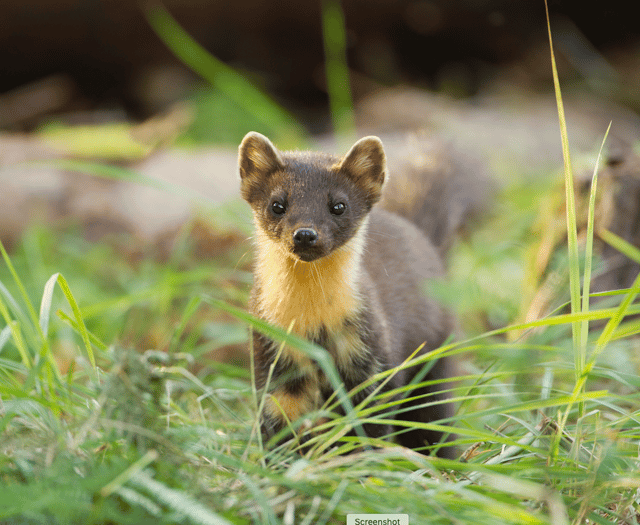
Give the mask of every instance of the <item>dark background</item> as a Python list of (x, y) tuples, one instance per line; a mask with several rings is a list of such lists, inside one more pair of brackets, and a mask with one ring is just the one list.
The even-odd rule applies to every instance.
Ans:
[[(137, 121), (148, 117), (189, 93), (201, 80), (185, 69), (153, 32), (145, 18), (145, 4), (122, 0), (3, 0), (0, 9), (0, 129), (27, 131), (52, 114), (74, 114), (78, 121), (102, 109), (113, 117)], [(348, 56), (355, 99), (382, 85), (409, 84), (458, 97), (470, 97), (492, 89), (497, 83), (541, 93), (551, 89), (544, 2), (540, 0), (344, 0), (343, 5), (348, 35)], [(324, 77), (320, 3), (316, 1), (286, 0), (168, 0), (163, 4), (195, 39), (218, 58), (242, 72), (291, 110), (313, 131), (325, 131), (329, 125)], [(632, 95), (638, 89), (640, 37), (634, 8), (630, 1), (585, 2), (578, 0), (551, 0), (549, 5), (561, 70), (568, 82), (601, 77), (615, 80), (622, 90), (611, 90), (610, 97), (623, 99), (631, 108), (638, 105)], [(44, 81), (58, 95), (30, 112), (2, 111), (2, 94), (14, 95), (27, 87)]]

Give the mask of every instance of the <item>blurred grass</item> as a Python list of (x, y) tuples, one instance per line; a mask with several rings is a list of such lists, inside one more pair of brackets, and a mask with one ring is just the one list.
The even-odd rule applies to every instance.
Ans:
[[(147, 18), (151, 26), (160, 38), (176, 56), (197, 73), (211, 85), (215, 92), (224, 95), (224, 99), (209, 97), (208, 102), (217, 102), (215, 116), (211, 123), (213, 128), (227, 131), (220, 132), (222, 137), (226, 137), (226, 133), (232, 131), (236, 127), (228, 125), (234, 121), (223, 117), (229, 114), (227, 100), (238, 108), (233, 112), (233, 117), (241, 116), (239, 123), (246, 123), (249, 115), (255, 124), (254, 130), (271, 136), (278, 142), (288, 147), (294, 147), (304, 135), (304, 131), (293, 115), (278, 104), (262, 90), (257, 88), (243, 76), (216, 58), (194, 41), (161, 4), (154, 4), (147, 11)], [(229, 135), (237, 144), (243, 136)]]
[(339, 0), (322, 0), (322, 16), (323, 38), (325, 54), (325, 73), (334, 131), (343, 148), (347, 148), (357, 140), (350, 83), (350, 76), (347, 61), (347, 35), (343, 12)]
[[(531, 199), (532, 186), (515, 183), (500, 196), (494, 216), (453, 249), (450, 281), (433, 290), (459, 312), (468, 336), (420, 358), (426, 366), (443, 353), (455, 356), (462, 366), (448, 386), (459, 410), (450, 421), (431, 423), (433, 429), (445, 422), (453, 428), (462, 458), (454, 461), (421, 455), (385, 442), (344, 435), (352, 426), (387, 418), (394, 401), (378, 393), (367, 403), (352, 408), (344, 392), (315, 415), (327, 418), (322, 436), (309, 435), (310, 451), (297, 453), (297, 441), (270, 449), (258, 439), (257, 414), (262, 394), (253, 390), (246, 361), (247, 324), (312, 355), (331, 376), (332, 364), (324, 350), (276, 330), (244, 313), (251, 277), (244, 231), (249, 218), (221, 218), (217, 210), (186, 225), (170, 255), (141, 248), (132, 237), (116, 236), (96, 245), (85, 241), (79, 228), (30, 227), (11, 254), (3, 250), (0, 285), (0, 523), (23, 524), (112, 523), (344, 523), (347, 513), (407, 512), (411, 523), (522, 524), (638, 523), (640, 481), (637, 454), (640, 432), (637, 319), (640, 277), (629, 290), (593, 295), (573, 301), (585, 255), (556, 251), (551, 272), (560, 276), (539, 319), (526, 320), (527, 254), (535, 240), (532, 226), (554, 189), (552, 181), (540, 181), (539, 199)], [(230, 126), (228, 141), (247, 130), (241, 128), (277, 115), (261, 129), (278, 137), (294, 137), (287, 115), (265, 98), (252, 107), (253, 89), (197, 46), (163, 8), (153, 8), (149, 19), (171, 48), (216, 86), (222, 106), (212, 109), (216, 126), (223, 129), (237, 115), (238, 130)], [(344, 62), (344, 25), (336, 2), (324, 3), (325, 31), (336, 23), (339, 33), (334, 44), (335, 73), (332, 106), (349, 109)], [(74, 161), (65, 167), (154, 185), (121, 167)], [(230, 234), (236, 240), (203, 259), (198, 241), (204, 235)], [(604, 230), (599, 236), (633, 260), (640, 260), (639, 250)], [(599, 228), (589, 211), (588, 237)], [(331, 414), (340, 402), (346, 405), (346, 416)], [(584, 219), (568, 214), (569, 230)], [(533, 295), (544, 285), (536, 274)], [(378, 446), (378, 450), (361, 450), (362, 443)], [(336, 129), (350, 130), (336, 118)], [(179, 188), (162, 188), (179, 195)]]
[(56, 122), (50, 122), (39, 130), (40, 137), (50, 146), (64, 152), (66, 155), (83, 158), (98, 158), (104, 160), (125, 160), (129, 161), (141, 159), (150, 154), (153, 150), (152, 146), (141, 143), (133, 138), (131, 132), (133, 128), (129, 123), (112, 123), (89, 126), (66, 126)]
[[(354, 450), (363, 439), (341, 436), (353, 423), (348, 417), (331, 419), (319, 444), (334, 441), (335, 447), (318, 447), (300, 457), (287, 446), (265, 451), (255, 435), (256, 403), (246, 368), (219, 364), (209, 357), (229, 343), (247, 345), (245, 322), (258, 323), (236, 309), (223, 308), (244, 319), (237, 323), (221, 313), (219, 302), (245, 304), (237, 289), (247, 289), (249, 276), (243, 268), (232, 270), (247, 245), (232, 246), (212, 260), (200, 260), (187, 242), (166, 261), (128, 256), (125, 250), (86, 243), (73, 231), (61, 232), (31, 229), (10, 259), (31, 303), (51, 299), (50, 313), (66, 311), (65, 315), (52, 316), (45, 335), (61, 374), (49, 375), (43, 367), (33, 377), (21, 362), (14, 337), (6, 337), (0, 349), (0, 390), (2, 413), (0, 518), (13, 523), (77, 523), (138, 523), (153, 519), (159, 522), (220, 523), (281, 523), (292, 512), (296, 522), (342, 522), (347, 512), (385, 512), (392, 508), (411, 514), (413, 523), (580, 523), (586, 517), (597, 523), (616, 523), (614, 510), (625, 502), (634, 509), (634, 493), (640, 482), (635, 471), (640, 379), (621, 362), (617, 368), (608, 359), (589, 370), (590, 385), (583, 394), (573, 395), (574, 374), (571, 347), (571, 313), (506, 328), (531, 334), (527, 341), (509, 343), (497, 333), (453, 344), (439, 351), (456, 355), (466, 366), (450, 387), (459, 409), (453, 421), (460, 450), (467, 450), (465, 462), (429, 458), (378, 441), (379, 452)], [(64, 274), (91, 336), (99, 377), (93, 377), (80, 332), (65, 321), (73, 316), (64, 293), (47, 294), (36, 276)], [(12, 319), (26, 335), (37, 329), (7, 265), (0, 269), (0, 279), (20, 313)], [(557, 412), (568, 411), (554, 466), (547, 464), (558, 429)], [(361, 406), (351, 414), (362, 422), (381, 420), (378, 407)], [(38, 361), (43, 341), (31, 336), (23, 338), (30, 362)], [(625, 338), (615, 351), (633, 361), (633, 341)], [(612, 317), (611, 311), (594, 308), (582, 315), (592, 319)], [(585, 413), (581, 416), (575, 403), (584, 402)], [(270, 333), (284, 340), (286, 334)]]

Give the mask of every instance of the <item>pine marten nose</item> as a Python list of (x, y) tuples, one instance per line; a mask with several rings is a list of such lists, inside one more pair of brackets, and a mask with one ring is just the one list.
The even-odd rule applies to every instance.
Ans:
[(318, 234), (314, 229), (310, 228), (299, 228), (294, 232), (293, 239), (296, 246), (301, 248), (310, 247), (315, 245), (318, 239)]

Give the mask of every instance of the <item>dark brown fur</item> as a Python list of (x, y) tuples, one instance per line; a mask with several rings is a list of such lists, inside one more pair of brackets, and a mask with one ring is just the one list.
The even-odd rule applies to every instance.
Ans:
[[(444, 310), (424, 293), (424, 282), (443, 274), (438, 252), (418, 228), (398, 216), (374, 207), (381, 197), (386, 175), (386, 161), (382, 144), (375, 136), (362, 139), (341, 159), (318, 153), (280, 152), (263, 135), (249, 133), (238, 150), (242, 197), (251, 205), (256, 225), (256, 254), (255, 281), (249, 308), (259, 317), (316, 342), (328, 350), (348, 391), (379, 372), (399, 365), (424, 342), (423, 353), (439, 347), (452, 332), (452, 323)], [(295, 349), (286, 348), (275, 366), (262, 419), (263, 430), (268, 438), (293, 421), (321, 407), (333, 391), (315, 363)], [(401, 415), (402, 419), (430, 422), (451, 416), (451, 406), (444, 395), (421, 387), (408, 396), (427, 396), (407, 405), (414, 408)], [(269, 369), (274, 360), (279, 346), (262, 335), (255, 334), (254, 349), (258, 388), (265, 388)], [(438, 432), (413, 431), (400, 434), (397, 439), (403, 445), (418, 449), (442, 439)], [(408, 384), (420, 368), (415, 368), (397, 373), (386, 388), (393, 388)], [(426, 379), (439, 379), (448, 377), (448, 361), (440, 358), (428, 373)], [(391, 430), (384, 426), (366, 425), (365, 430), (370, 436), (381, 437)], [(353, 399), (354, 405), (364, 399), (375, 386), (371, 386)]]

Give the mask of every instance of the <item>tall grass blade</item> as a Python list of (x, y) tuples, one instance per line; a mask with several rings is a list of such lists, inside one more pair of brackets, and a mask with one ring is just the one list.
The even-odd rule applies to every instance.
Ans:
[(103, 487), (100, 491), (100, 495), (103, 497), (107, 497), (120, 488), (137, 473), (142, 471), (155, 461), (158, 459), (158, 451), (151, 449), (144, 456), (140, 458)]
[[(605, 308), (582, 313), (582, 312), (555, 315), (529, 322), (510, 325), (506, 327), (495, 329), (455, 345), (460, 346), (467, 345), (475, 341), (481, 340), (514, 331), (518, 332), (539, 327), (545, 327), (562, 325), (570, 323), (578, 323), (584, 321), (592, 321), (605, 319), (609, 319), (615, 312), (617, 308)], [(633, 305), (629, 307), (629, 313), (640, 314), (640, 305)], [(594, 294), (600, 297), (601, 294)]]
[(0, 251), (5, 262), (22, 296), (24, 302), (27, 307), (31, 320), (34, 326), (39, 326), (38, 320), (38, 316), (30, 300), (25, 288), (14, 267), (6, 251), (2, 242), (0, 240)]
[[(593, 174), (590, 193), (588, 212), (587, 234), (585, 250), (585, 263), (582, 296), (582, 312), (585, 313), (589, 311), (590, 305), (590, 286), (592, 266), (595, 213), (595, 205), (599, 165), (603, 149), (611, 127), (611, 122), (605, 133), (596, 161)], [(589, 327), (589, 321), (583, 321), (581, 324), (581, 344), (578, 369), (583, 370), (586, 363), (587, 344)]]
[(611, 336), (610, 341), (629, 338), (640, 333), (640, 319), (635, 321), (631, 321), (627, 323), (621, 323)]
[[(625, 316), (635, 312), (635, 309), (631, 305), (640, 291), (640, 272), (619, 306), (613, 313), (599, 337), (596, 343), (596, 347), (590, 361), (591, 365), (612, 339), (618, 327)], [(601, 230), (599, 233), (600, 237), (613, 247), (636, 262), (640, 262), (640, 249), (632, 245), (620, 237), (607, 230)]]
[(57, 278), (57, 282), (71, 307), (73, 313), (76, 321), (78, 324), (80, 332), (88, 358), (91, 364), (92, 368), (96, 369), (96, 364), (95, 359), (90, 341), (89, 335), (77, 303), (69, 287), (67, 282), (61, 274)]
[(192, 297), (184, 310), (182, 317), (179, 324), (173, 333), (169, 347), (169, 353), (175, 352), (179, 341), (185, 331), (190, 320), (200, 306), (202, 301), (200, 297)]
[(609, 343), (616, 329), (624, 317), (630, 313), (630, 306), (640, 292), (640, 273), (639, 273), (629, 291), (612, 317), (610, 318), (598, 339), (596, 345), (591, 361), (595, 360), (595, 359)]
[(48, 334), (48, 329), (54, 289), (57, 279), (60, 274), (56, 273), (48, 279), (48, 280), (45, 284), (43, 295), (41, 301), (39, 320), (39, 324), (44, 338), (46, 338)]
[[(60, 319), (72, 327), (75, 331), (79, 332), (81, 331), (80, 326), (76, 321), (64, 312), (59, 309), (56, 313)], [(87, 331), (91, 344), (97, 348), (102, 351), (106, 351), (109, 347), (91, 332), (87, 330)], [(83, 318), (87, 318), (84, 315)]]
[[(36, 313), (23, 284), (11, 262), (6, 251), (0, 241), (0, 249), (6, 264), (9, 268), (14, 280), (20, 291), (29, 313), (33, 330), (30, 337), (36, 334), (37, 343), (31, 342), (38, 345), (40, 360), (35, 356), (31, 357), (19, 323), (10, 319), (8, 310), (4, 302), (0, 299), (0, 312), (8, 325), (11, 329), (14, 341), (19, 352), (23, 363), (30, 371), (24, 386), (30, 388), (44, 365), (45, 361), (50, 365), (45, 369), (48, 376), (48, 381), (52, 395), (55, 391), (54, 384), (62, 379), (61, 375), (51, 351), (46, 334), (48, 327), (48, 321), (43, 319), (41, 307), (40, 316)], [(16, 312), (22, 311), (3, 285), (1, 290), (5, 296), (9, 297)], [(50, 285), (46, 285), (42, 303), (46, 303), (46, 297), (51, 294), (46, 288)], [(23, 319), (24, 327), (29, 319)]]
[(44, 292), (41, 304), (40, 317), (38, 325), (41, 329), (44, 337), (46, 337), (50, 315), (54, 286), (58, 284), (72, 310), (75, 320), (77, 328), (82, 338), (86, 354), (93, 369), (97, 368), (88, 331), (85, 325), (81, 312), (66, 280), (61, 274), (55, 273), (49, 279), (45, 285)]
[(189, 67), (249, 114), (264, 125), (266, 129), (276, 131), (283, 136), (282, 142), (294, 142), (304, 135), (302, 129), (293, 115), (280, 106), (238, 73), (208, 52), (191, 37), (178, 23), (162, 5), (156, 4), (147, 11), (147, 18), (152, 28), (172, 52)]
[[(633, 308), (631, 304), (640, 292), (640, 272), (630, 289), (627, 292), (620, 305), (614, 309), (610, 316), (596, 343), (595, 348), (591, 355), (589, 360), (585, 365), (583, 372), (576, 382), (572, 396), (572, 400), (568, 405), (560, 421), (560, 429), (564, 429), (570, 410), (575, 402), (579, 402), (578, 398), (583, 392), (590, 373), (592, 371), (598, 357), (606, 347), (610, 341), (616, 338), (617, 330), (624, 317), (632, 313), (637, 313), (637, 309)], [(634, 253), (637, 249), (619, 237), (609, 231), (600, 237), (609, 238), (612, 242), (612, 246), (620, 247), (623, 253)], [(583, 415), (582, 409), (579, 415)], [(557, 440), (560, 436), (560, 433), (558, 433)]]
[(2, 298), (0, 298), (0, 313), (5, 321), (8, 329), (9, 328), (14, 341), (19, 353), (23, 364), (27, 369), (31, 369), (33, 365), (26, 343), (20, 329), (20, 325), (18, 322), (11, 319), (9, 312)]
[(640, 264), (640, 249), (637, 247), (629, 243), (619, 236), (607, 230), (603, 229), (598, 231), (599, 236), (610, 245), (634, 261)]
[(347, 47), (347, 39), (344, 16), (339, 0), (322, 0), (322, 18), (325, 59), (325, 71), (327, 87), (334, 130), (339, 140), (347, 145), (355, 141), (356, 135), (353, 107), (346, 53)]
[[(577, 234), (577, 228), (573, 174), (570, 155), (565, 115), (554, 51), (547, 0), (545, 0), (545, 6), (555, 94), (559, 118), (564, 166), (564, 171), (566, 206), (567, 227), (569, 258), (570, 284), (571, 312), (575, 313), (580, 311), (580, 273)], [(573, 323), (572, 328), (576, 380), (582, 376), (583, 370), (581, 363), (582, 333), (580, 323)]]
[(25, 314), (23, 309), (20, 306), (16, 300), (2, 282), (0, 282), (0, 296), (4, 296), (7, 302), (7, 306), (19, 322), (26, 326), (30, 321), (29, 317)]

